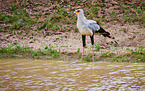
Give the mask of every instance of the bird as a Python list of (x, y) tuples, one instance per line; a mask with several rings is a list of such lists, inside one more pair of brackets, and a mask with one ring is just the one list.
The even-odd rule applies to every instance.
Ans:
[[(90, 36), (92, 47), (92, 56), (93, 54), (92, 59), (94, 63), (94, 48), (93, 50), (94, 46), (94, 35), (96, 34), (100, 34), (104, 36), (105, 37), (106, 37), (110, 38), (115, 39), (114, 37), (110, 36), (110, 33), (106, 31), (104, 31), (106, 30), (102, 28), (96, 21), (87, 19), (84, 14), (84, 11), (82, 9), (78, 9), (73, 12), (77, 14), (77, 27), (79, 31), (82, 36), (82, 40), (83, 48), (81, 62), (83, 61), (83, 55), (86, 44), (86, 40), (85, 42), (86, 38), (86, 36)], [(114, 42), (118, 44), (116, 41)]]

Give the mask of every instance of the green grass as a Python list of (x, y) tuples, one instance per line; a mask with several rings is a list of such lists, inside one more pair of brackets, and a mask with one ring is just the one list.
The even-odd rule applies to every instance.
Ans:
[(44, 21), (43, 25), (41, 25), (38, 27), (36, 28), (39, 29), (44, 29), (46, 27), (48, 29), (50, 29), (52, 25), (52, 22), (51, 24), (50, 19), (48, 19)]
[(52, 15), (50, 19), (51, 21), (52, 22), (63, 22), (68, 15), (67, 10), (66, 12), (65, 8), (61, 8), (59, 7), (58, 9), (57, 7), (53, 13), (53, 17)]
[(99, 51), (101, 47), (100, 46), (99, 44), (95, 44), (94, 48), (98, 50), (96, 51)]
[[(116, 14), (121, 14), (122, 12), (124, 20), (125, 23), (130, 22), (128, 23), (139, 21), (141, 21), (139, 22), (143, 24), (145, 20), (145, 15), (144, 17), (145, 14), (143, 6), (145, 4), (140, 0), (139, 1), (139, 3), (140, 5), (135, 4), (136, 2), (133, 1), (132, 3), (134, 4), (125, 4), (123, 1), (121, 4), (119, 4), (121, 12), (119, 13), (113, 13)], [(113, 15), (112, 13), (111, 15)]]
[(53, 48), (54, 47), (50, 45), (45, 47), (44, 49), (40, 49), (39, 47), (39, 49), (35, 49), (35, 51), (32, 47), (24, 46), (20, 46), (16, 44), (18, 43), (15, 44), (7, 45), (7, 47), (0, 47), (0, 55), (1, 53), (0, 57), (19, 57), (23, 56), (21, 57), (32, 58), (38, 58), (40, 56), (49, 56), (49, 58), (56, 58), (60, 57), (61, 53), (60, 55), (60, 49), (59, 51)]
[[(72, 30), (78, 33), (78, 29), (76, 27), (76, 15), (74, 14), (74, 10), (76, 9), (72, 3), (72, 5), (68, 3), (68, 5), (65, 5), (61, 7), (55, 7), (46, 13), (45, 14), (40, 11), (36, 11), (35, 14), (31, 15), (29, 13), (25, 7), (20, 7), (20, 5), (14, 3), (10, 5), (10, 12), (12, 13), (6, 12), (1, 12), (0, 15), (0, 20), (3, 25), (0, 25), (0, 32), (7, 32), (15, 35), (16, 33), (20, 35), (23, 31), (27, 34), (21, 36), (30, 36), (32, 35), (27, 35), (29, 31), (30, 30), (35, 31), (39, 31), (36, 33), (38, 34), (42, 31), (40, 30), (55, 31), (59, 31), (63, 32)], [(88, 19), (93, 19), (98, 22), (102, 22), (102, 25), (106, 23), (107, 22), (114, 21), (114, 19), (118, 23), (123, 23), (123, 24), (127, 23), (131, 23), (138, 22), (142, 24), (145, 22), (145, 7), (144, 9), (145, 2), (142, 0), (137, 1), (139, 2), (132, 1), (132, 3), (131, 4), (127, 4), (124, 2), (118, 3), (117, 6), (120, 6), (116, 9), (114, 9), (109, 12), (108, 10), (106, 14), (102, 9), (106, 6), (102, 6), (105, 5), (101, 2), (95, 2), (92, 4), (90, 3), (86, 5), (88, 6), (82, 5), (82, 9), (84, 9), (85, 15)], [(21, 46), (17, 45), (17, 41), (11, 45), (9, 45), (6, 47), (1, 46), (0, 49), (0, 57), (8, 56), (12, 57), (16, 55), (20, 55), (24, 57), (28, 57), (33, 58), (41, 56), (50, 56), (51, 58), (58, 57), (61, 55), (60, 51), (54, 49), (51, 45), (47, 46), (43, 49), (34, 49), (27, 46)], [(142, 46), (134, 50), (132, 49), (128, 49), (129, 53), (122, 53), (124, 54), (119, 53), (115, 53), (111, 50), (101, 51), (100, 45), (95, 44), (94, 48), (98, 51), (95, 52), (99, 52), (99, 54), (95, 54), (96, 60), (106, 60), (113, 62), (117, 61), (118, 62), (145, 62), (145, 50)], [(84, 60), (89, 61), (93, 60), (92, 59), (92, 54), (88, 52), (88, 55), (84, 55)], [(80, 49), (77, 50), (77, 56), (81, 57), (80, 53)], [(130, 30), (127, 29), (122, 29), (123, 32), (126, 33)], [(83, 3), (81, 0), (77, 0), (77, 4), (81, 4)], [(44, 21), (37, 21), (41, 18), (45, 18)], [(13, 33), (13, 30), (20, 30), (18, 31), (14, 31)], [(100, 17), (98, 14), (101, 12)], [(32, 29), (36, 27), (36, 29), (34, 30)], [(32, 34), (33, 37), (36, 34)], [(108, 7), (108, 5), (106, 9), (110, 8)], [(119, 12), (116, 11), (119, 10)]]
[[(76, 53), (69, 55), (69, 52), (68, 54), (62, 53), (61, 54), (60, 49), (58, 50), (53, 48), (53, 47), (50, 43), (49, 46), (45, 46), (45, 48), (43, 49), (33, 49), (32, 47), (24, 46), (19, 46), (17, 42), (12, 43), (14, 44), (8, 45), (6, 46), (8, 47), (2, 47), (1, 45), (0, 50), (0, 58), (7, 57), (14, 57), (31, 58), (36, 58), (51, 59), (60, 58), (62, 54), (64, 55), (68, 55), (69, 57), (74, 58), (74, 57), (77, 58), (81, 59), (81, 55), (79, 47), (78, 50), (77, 49)], [(129, 52), (122, 53), (121, 49), (120, 51), (116, 53), (116, 49), (112, 50), (106, 50), (102, 51), (102, 50), (96, 52), (98, 53), (95, 53), (95, 61), (100, 61), (117, 62), (145, 62), (145, 51), (144, 47), (139, 46), (139, 47), (133, 50), (134, 49), (127, 49), (125, 50)], [(86, 56), (85, 54), (83, 60), (89, 62), (93, 61), (92, 60), (92, 53), (88, 53)]]
[(19, 9), (18, 4), (14, 3), (10, 5), (12, 11), (14, 11), (18, 9), (18, 7)]
[(11, 8), (13, 12), (11, 15), (4, 12), (3, 11), (0, 15), (0, 21), (2, 21), (6, 23), (6, 24), (10, 23), (13, 25), (9, 27), (11, 28), (7, 28), (12, 30), (14, 29), (18, 29), (17, 30), (26, 25), (30, 25), (34, 23), (35, 21), (31, 18), (29, 16), (26, 10), (26, 8), (19, 9), (17, 5), (16, 4), (12, 4), (11, 7)]
[[(118, 9), (114, 9), (110, 11), (106, 11), (109, 13), (105, 14), (104, 14), (100, 16), (98, 16), (98, 12), (102, 10), (99, 8), (102, 8), (103, 3), (94, 2), (90, 7), (89, 10), (85, 11), (87, 12), (87, 18), (90, 18), (96, 20), (98, 22), (102, 22), (100, 23), (105, 24), (105, 22), (109, 22), (113, 20), (117, 21), (121, 23), (123, 22), (125, 25), (125, 23), (129, 23), (140, 22), (140, 24), (144, 24), (145, 20), (145, 8), (143, 7), (145, 4), (142, 0), (139, 0), (139, 2), (132, 1), (132, 4), (127, 4), (124, 2), (118, 3), (117, 6), (119, 6)], [(115, 10), (119, 10), (119, 12), (117, 11)], [(110, 7), (105, 7), (108, 8)], [(108, 19), (109, 17), (109, 21)]]
[[(77, 31), (76, 27), (70, 27), (66, 29), (63, 25), (67, 24), (72, 25), (76, 24), (76, 17), (74, 17), (74, 10), (75, 10), (73, 5), (69, 4), (64, 7), (57, 7), (47, 12), (47, 16), (48, 15), (46, 20), (38, 22), (39, 18), (44, 18), (44, 14), (40, 11), (36, 11), (37, 13), (30, 15), (27, 11), (25, 7), (21, 6), (16, 3), (14, 3), (10, 5), (11, 10), (11, 14), (7, 12), (1, 12), (0, 17), (0, 21), (2, 21), (6, 24), (11, 24), (12, 26), (1, 27), (4, 28), (6, 30), (21, 30), (19, 29), (27, 30), (31, 30), (32, 28), (30, 27), (35, 26), (36, 26), (38, 30), (45, 29), (45, 30), (54, 31), (61, 31), (63, 32), (73, 30)], [(124, 2), (118, 3), (117, 6), (119, 6), (119, 12), (116, 12), (115, 9), (111, 11), (106, 14), (102, 14), (98, 16), (98, 12), (102, 11), (101, 9), (104, 4), (101, 2), (96, 2), (88, 4), (88, 6), (83, 6), (82, 4), (82, 9), (87, 7), (89, 9), (84, 9), (85, 14), (87, 18), (92, 19), (102, 24), (103, 25), (107, 23), (105, 22), (109, 22), (114, 20), (124, 24), (127, 23), (140, 22), (142, 25), (145, 21), (145, 14), (144, 7), (143, 7), (145, 3), (141, 0), (137, 1), (139, 2), (132, 1), (132, 4), (127, 4)], [(81, 1), (76, 1), (79, 3), (84, 3)], [(108, 6), (105, 7), (109, 8)], [(123, 14), (122, 16), (120, 15)], [(29, 1), (28, 3), (30, 3)], [(31, 18), (32, 17), (34, 18)]]
[[(129, 52), (122, 53), (121, 50), (118, 52), (116, 53), (115, 51), (117, 50), (112, 50), (108, 49), (110, 50), (101, 51), (101, 50), (96, 53), (95, 56), (95, 60), (98, 61), (105, 61), (103, 60), (110, 62), (145, 62), (145, 48), (140, 46), (139, 47), (133, 50), (134, 49), (129, 49), (129, 48), (125, 50)], [(88, 61), (86, 62), (91, 62), (92, 60), (92, 54), (90, 53), (89, 52), (86, 56), (85, 54), (83, 60)], [(81, 56), (80, 57), (81, 59)]]
[(89, 55), (84, 55), (83, 60), (88, 61), (86, 62), (91, 62), (92, 60), (92, 56), (94, 56), (90, 53), (87, 54)]

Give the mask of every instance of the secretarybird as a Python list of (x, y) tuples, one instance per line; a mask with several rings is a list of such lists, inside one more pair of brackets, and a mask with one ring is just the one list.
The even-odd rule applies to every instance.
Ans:
[[(77, 27), (79, 31), (82, 36), (83, 48), (81, 61), (82, 63), (83, 57), (84, 49), (86, 45), (85, 38), (86, 40), (86, 36), (90, 36), (92, 47), (93, 63), (94, 61), (94, 49), (93, 51), (94, 45), (94, 34), (98, 34), (98, 33), (104, 36), (105, 37), (111, 38), (114, 39), (114, 37), (111, 37), (109, 32), (106, 31), (100, 26), (99, 25), (96, 21), (92, 20), (85, 19), (87, 18), (84, 16), (84, 13), (82, 9), (78, 9), (73, 12), (77, 14)], [(118, 44), (116, 41), (114, 42)]]

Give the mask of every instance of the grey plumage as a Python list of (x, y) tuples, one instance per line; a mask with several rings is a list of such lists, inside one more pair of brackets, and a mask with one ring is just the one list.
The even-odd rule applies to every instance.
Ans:
[(100, 28), (100, 26), (96, 23), (90, 23), (88, 24), (88, 28), (89, 28), (94, 31), (98, 31)]

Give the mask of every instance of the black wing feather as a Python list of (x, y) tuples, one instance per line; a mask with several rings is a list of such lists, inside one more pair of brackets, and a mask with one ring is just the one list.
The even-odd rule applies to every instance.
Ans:
[(101, 27), (100, 27), (99, 31), (95, 31), (95, 33), (101, 33), (104, 37), (108, 37), (111, 38), (110, 33), (106, 31)]

